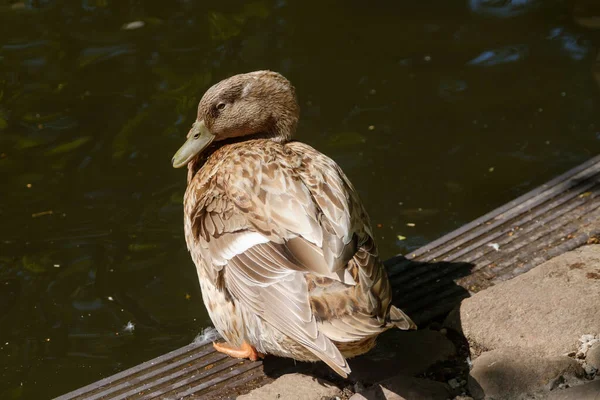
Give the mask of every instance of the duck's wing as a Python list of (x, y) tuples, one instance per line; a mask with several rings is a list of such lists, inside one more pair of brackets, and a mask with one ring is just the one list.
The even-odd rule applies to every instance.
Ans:
[(334, 344), (319, 330), (310, 306), (307, 284), (303, 273), (297, 270), (303, 268), (285, 245), (270, 242), (256, 245), (231, 259), (224, 271), (224, 279), (227, 289), (233, 297), (274, 327), (310, 351), (326, 363), (339, 374), (346, 377), (350, 369), (345, 359)]
[(311, 272), (343, 281), (318, 254), (323, 242), (323, 228), (320, 223), (322, 218), (309, 190), (295, 172), (302, 160), (279, 145), (275, 148), (269, 147), (240, 158), (232, 156), (219, 166), (220, 172), (197, 184), (191, 182), (186, 193), (186, 237), (193, 256), (205, 271), (205, 275), (219, 288), (226, 291), (239, 303), (320, 358), (342, 376), (346, 376), (350, 369), (345, 359), (333, 343), (319, 330), (311, 308), (305, 273)]
[[(294, 142), (289, 144), (297, 154), (302, 154), (304, 167), (298, 171), (300, 178), (309, 190), (319, 212), (323, 214), (320, 219), (324, 237), (322, 248), (323, 255), (330, 269), (339, 273), (341, 268), (345, 269), (344, 273), (353, 277), (357, 284), (353, 307), (360, 310), (356, 315), (367, 315), (356, 322), (355, 329), (376, 329), (372, 320), (366, 320), (374, 317), (379, 324), (379, 328), (386, 324), (388, 316), (388, 307), (392, 298), (391, 288), (376, 248), (368, 216), (356, 191), (341, 169), (333, 160), (307, 145), (300, 142)], [(347, 332), (342, 330), (337, 334), (351, 336), (352, 327)], [(412, 321), (406, 317), (412, 327)]]

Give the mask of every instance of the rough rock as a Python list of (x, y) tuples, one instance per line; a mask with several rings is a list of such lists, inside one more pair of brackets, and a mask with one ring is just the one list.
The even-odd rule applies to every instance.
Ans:
[(463, 301), (460, 307), (446, 322), (449, 326), (463, 332), (473, 349), (477, 351), (487, 351), (505, 347), (518, 347), (532, 350), (541, 356), (556, 356), (577, 350), (579, 338), (584, 334), (600, 334), (600, 308), (598, 304), (600, 289), (600, 245), (589, 245), (566, 253), (542, 264), (524, 274), (480, 292)]
[(541, 357), (532, 352), (516, 348), (505, 348), (484, 353), (474, 361), (473, 368), (470, 373), (468, 384), (471, 394), (476, 399), (488, 398), (496, 400), (503, 399), (515, 399), (528, 398), (527, 396), (540, 391), (546, 391), (556, 388), (560, 383), (569, 382), (579, 383), (579, 378), (583, 377), (584, 373), (582, 368), (577, 361), (565, 356), (551, 357)]
[(280, 400), (284, 399), (295, 400), (321, 400), (323, 397), (328, 398), (337, 396), (341, 394), (341, 390), (329, 382), (314, 378), (310, 376), (295, 373), (283, 375), (271, 383), (253, 390), (248, 394), (237, 397), (240, 400)]
[(600, 370), (600, 343), (595, 343), (588, 351), (586, 355), (586, 362), (598, 370)]
[(575, 356), (579, 359), (585, 359), (589, 349), (596, 344), (600, 344), (600, 335), (595, 336), (595, 335), (586, 334), (581, 336), (579, 340), (580, 344), (579, 348)]
[(398, 374), (409, 376), (413, 376), (421, 373), (437, 362), (446, 360), (456, 354), (456, 349), (453, 343), (445, 336), (439, 332), (427, 329), (413, 331), (403, 331), (391, 330), (380, 336), (376, 347), (364, 356), (349, 361), (352, 371), (351, 378), (368, 383), (378, 382)]
[(435, 381), (399, 375), (376, 384), (371, 387), (352, 396), (349, 400), (411, 400), (415, 399), (426, 400), (446, 400), (451, 397), (449, 389), (445, 384)]
[(548, 400), (596, 400), (600, 399), (600, 380), (597, 380), (577, 386), (562, 390), (558, 390), (554, 391), (545, 398)]

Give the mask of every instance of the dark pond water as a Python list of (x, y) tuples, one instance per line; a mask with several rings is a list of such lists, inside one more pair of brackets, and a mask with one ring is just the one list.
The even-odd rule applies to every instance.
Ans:
[[(600, 149), (600, 70), (596, 63), (600, 35), (600, 10), (581, 2), (520, 0), (433, 0), (417, 2), (365, 1), (219, 1), (29, 0), (24, 2), (0, 0), (0, 399), (40, 399), (55, 396), (188, 343), (208, 322), (201, 300), (195, 272), (184, 245), (181, 202), (185, 187), (185, 172), (170, 167), (170, 160), (194, 118), (197, 101), (210, 84), (232, 74), (266, 67), (283, 73), (295, 83), (304, 112), (298, 137), (336, 159), (357, 187), (371, 215), (383, 257), (409, 252), (597, 154)], [(130, 320), (136, 326), (132, 332), (124, 328)]]

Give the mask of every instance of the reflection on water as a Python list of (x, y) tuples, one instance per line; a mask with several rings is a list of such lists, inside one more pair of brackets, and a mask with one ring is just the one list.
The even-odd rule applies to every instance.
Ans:
[(524, 45), (516, 45), (514, 46), (509, 46), (485, 51), (471, 60), (467, 62), (467, 65), (490, 66), (521, 61), (528, 55), (528, 47)]
[(87, 0), (0, 1), (0, 219), (0, 398), (46, 398), (73, 389), (189, 342), (208, 322), (182, 234), (182, 200), (186, 176), (168, 164), (194, 118), (197, 101), (209, 85), (230, 74), (268, 67), (283, 73), (295, 83), (303, 110), (299, 137), (336, 159), (355, 183), (371, 215), (383, 257), (408, 252), (511, 199), (598, 152), (600, 125), (597, 57), (600, 11), (593, 1), (475, 0), (467, 2), (429, 1), (412, 3), (333, 1), (325, 7), (320, 3), (259, 0), (212, 3), (186, 0), (168, 2)]
[(484, 16), (490, 16), (504, 18), (519, 16), (533, 11), (542, 5), (543, 1), (541, 0), (469, 0), (469, 6), (472, 12)]

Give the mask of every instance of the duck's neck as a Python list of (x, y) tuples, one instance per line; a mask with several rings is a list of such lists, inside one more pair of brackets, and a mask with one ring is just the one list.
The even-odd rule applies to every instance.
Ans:
[(187, 182), (190, 183), (196, 174), (213, 154), (219, 150), (230, 145), (243, 142), (260, 139), (267, 139), (282, 144), (291, 141), (292, 133), (285, 133), (260, 133), (231, 138), (214, 142), (200, 154), (193, 159), (188, 164), (188, 171)]

